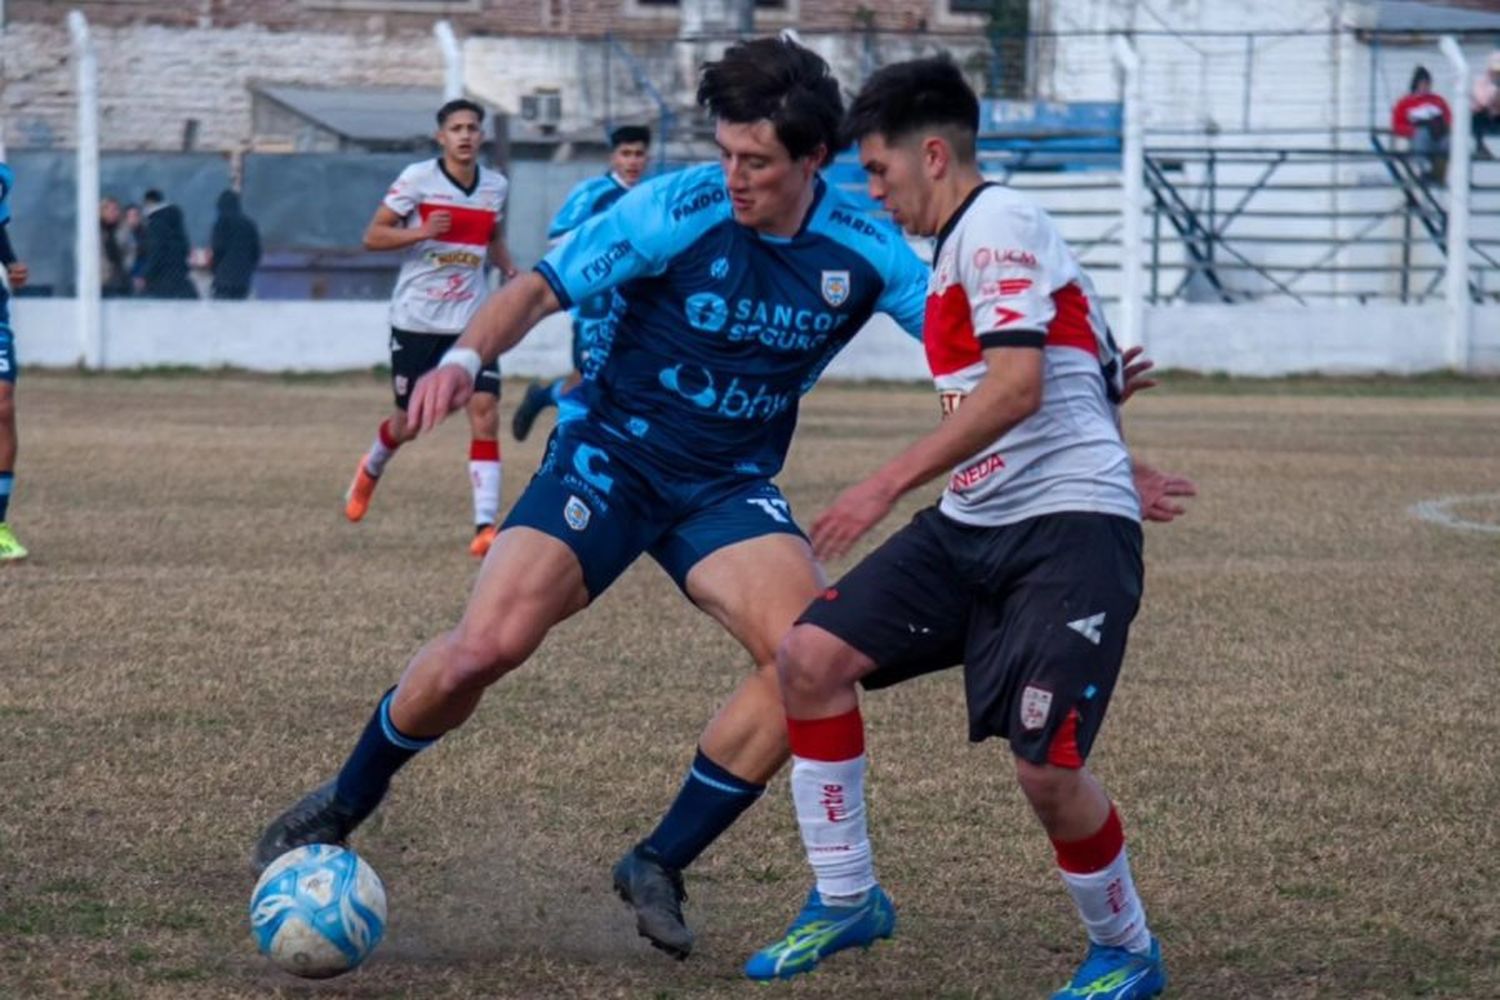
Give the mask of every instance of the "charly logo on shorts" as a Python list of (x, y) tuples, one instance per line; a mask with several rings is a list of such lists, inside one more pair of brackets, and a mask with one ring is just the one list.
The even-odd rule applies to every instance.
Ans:
[(850, 272), (846, 270), (824, 270), (821, 274), (821, 293), (824, 300), (827, 304), (835, 308), (841, 305), (848, 299), (850, 292)]
[(587, 526), (591, 517), (591, 509), (576, 496), (570, 495), (564, 507), (564, 518), (569, 527), (576, 531), (583, 531)]
[(686, 318), (691, 326), (704, 332), (715, 333), (723, 329), (728, 319), (728, 305), (722, 297), (709, 291), (692, 295), (685, 302), (684, 306)]
[(1040, 730), (1045, 726), (1049, 716), (1054, 693), (1045, 689), (1028, 685), (1023, 691), (1020, 710), (1021, 727), (1029, 731)]

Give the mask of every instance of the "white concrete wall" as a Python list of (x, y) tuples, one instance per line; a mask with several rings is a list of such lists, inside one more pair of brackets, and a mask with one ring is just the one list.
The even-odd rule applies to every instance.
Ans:
[[(1389, 304), (1297, 307), (1192, 305), (1146, 308), (1147, 350), (1162, 368), (1268, 377), (1303, 372), (1408, 374), (1445, 369), (1443, 305), (1436, 301), (1420, 307)], [(303, 372), (365, 369), (388, 362), (386, 306), (377, 302), (229, 302), (105, 301), (103, 367), (116, 370), (169, 366)], [(22, 368), (63, 368), (77, 365), (81, 357), (73, 300), (23, 298), (13, 303), (18, 355)], [(877, 317), (829, 367), (828, 378), (926, 381), (928, 371), (921, 347), (884, 317)], [(507, 375), (548, 377), (563, 374), (569, 367), (567, 318), (558, 315), (546, 321), (501, 362)], [(1471, 369), (1500, 375), (1500, 305), (1475, 307)]]

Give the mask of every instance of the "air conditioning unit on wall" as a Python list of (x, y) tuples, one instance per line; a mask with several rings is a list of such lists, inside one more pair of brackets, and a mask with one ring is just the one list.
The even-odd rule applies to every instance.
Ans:
[(532, 122), (545, 131), (555, 130), (562, 118), (561, 92), (556, 88), (538, 88), (531, 93), (521, 96), (520, 113), (524, 120)]

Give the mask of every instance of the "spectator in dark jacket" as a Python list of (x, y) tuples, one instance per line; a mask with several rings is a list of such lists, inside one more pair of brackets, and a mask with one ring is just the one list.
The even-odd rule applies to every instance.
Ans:
[(248, 297), (254, 272), (261, 258), (261, 245), (258, 229), (254, 222), (243, 213), (238, 194), (231, 190), (224, 190), (217, 200), (218, 215), (213, 228), (211, 240), (212, 296), (218, 299), (243, 299)]
[(144, 283), (144, 296), (158, 298), (197, 298), (197, 292), (189, 277), (189, 242), (181, 208), (167, 202), (159, 190), (147, 190), (143, 198), (146, 220), (146, 244), (140, 270)]

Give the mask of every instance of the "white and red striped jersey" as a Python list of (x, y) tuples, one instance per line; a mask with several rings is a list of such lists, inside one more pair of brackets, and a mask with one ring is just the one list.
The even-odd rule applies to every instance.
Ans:
[(451, 228), (441, 238), (421, 241), (408, 249), (393, 293), (390, 310), (390, 326), (407, 331), (454, 334), (462, 332), (488, 291), (484, 279), (488, 248), (502, 214), (509, 181), (499, 171), (479, 167), (472, 188), (465, 188), (445, 171), (441, 157), (412, 164), (403, 170), (384, 198), (384, 205), (401, 217), (406, 228), (416, 229), (436, 210), (451, 213)]
[(924, 347), (946, 417), (988, 372), (982, 349), (1001, 346), (1035, 346), (1045, 350), (1042, 401), (1039, 410), (954, 470), (941, 501), (941, 512), (963, 523), (994, 526), (1055, 512), (1097, 512), (1139, 519), (1139, 502), (1115, 412), (1123, 369), (1090, 281), (1047, 214), (1023, 195), (996, 184), (977, 189), (939, 233), (926, 304)]

